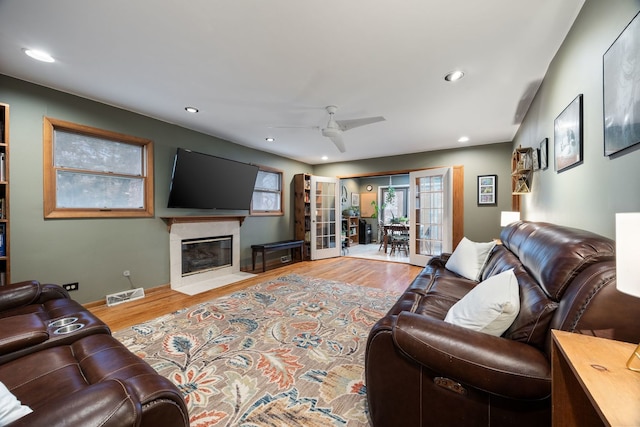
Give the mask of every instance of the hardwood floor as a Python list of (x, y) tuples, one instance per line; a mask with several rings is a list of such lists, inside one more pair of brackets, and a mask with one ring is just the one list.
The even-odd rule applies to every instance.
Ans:
[(114, 332), (177, 310), (210, 300), (235, 291), (288, 274), (299, 274), (388, 290), (404, 291), (422, 268), (408, 264), (342, 257), (323, 260), (300, 262), (259, 273), (255, 277), (221, 288), (207, 291), (192, 297), (170, 289), (168, 285), (145, 290), (145, 298), (110, 307), (105, 305), (87, 304), (88, 308), (111, 328)]

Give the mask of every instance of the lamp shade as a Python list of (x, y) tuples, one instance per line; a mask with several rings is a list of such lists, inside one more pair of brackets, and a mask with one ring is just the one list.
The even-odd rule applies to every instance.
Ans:
[(520, 220), (520, 212), (516, 211), (502, 211), (501, 214), (501, 218), (500, 225), (503, 227)]
[(640, 243), (640, 213), (616, 213), (616, 277), (617, 289), (622, 292), (638, 297), (640, 297), (640, 253), (637, 248)]

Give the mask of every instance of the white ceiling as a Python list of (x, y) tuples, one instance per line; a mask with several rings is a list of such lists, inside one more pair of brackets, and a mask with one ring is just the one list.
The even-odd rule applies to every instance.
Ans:
[[(244, 145), (312, 164), (319, 164), (323, 155), (333, 162), (459, 147), (458, 137), (467, 135), (472, 145), (511, 141), (543, 76), (585, 0), (406, 0), (399, 2), (376, 0), (113, 0), (109, 1), (63, 0), (0, 0), (0, 73), (129, 110)], [(328, 119), (324, 106), (338, 105), (336, 120), (383, 115), (386, 121), (346, 131), (343, 136), (348, 151), (340, 153), (328, 138), (322, 137), (318, 128), (279, 128), (283, 126), (324, 126)], [(22, 53), (22, 48), (45, 49), (56, 59), (56, 63), (38, 63)], [(444, 74), (461, 68), (467, 75), (455, 84), (443, 81)], [(185, 106), (195, 106), (201, 111), (194, 115), (185, 112)], [(267, 143), (268, 135), (277, 139)]]

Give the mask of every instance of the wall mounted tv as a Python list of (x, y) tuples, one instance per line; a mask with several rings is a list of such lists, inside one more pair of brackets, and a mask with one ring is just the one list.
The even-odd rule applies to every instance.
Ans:
[(178, 148), (174, 162), (168, 204), (168, 208), (214, 209), (237, 210), (249, 210), (256, 178), (259, 169), (257, 166), (218, 157), (185, 149)]

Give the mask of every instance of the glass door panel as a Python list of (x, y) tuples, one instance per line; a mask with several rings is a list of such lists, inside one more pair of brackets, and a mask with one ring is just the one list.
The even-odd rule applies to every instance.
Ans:
[(337, 211), (339, 204), (337, 189), (340, 181), (336, 178), (331, 178), (312, 176), (312, 194), (311, 207), (313, 214), (312, 218), (311, 255), (311, 259), (320, 259), (339, 256), (341, 247), (340, 238), (340, 232), (337, 221)]
[(412, 264), (424, 266), (432, 256), (439, 255), (443, 252), (450, 250), (452, 237), (452, 222), (451, 218), (452, 192), (451, 180), (452, 174), (450, 168), (439, 168), (441, 169), (426, 170), (410, 173), (414, 193), (411, 200), (410, 219), (411, 226), (410, 235), (411, 242), (410, 249), (410, 260)]

